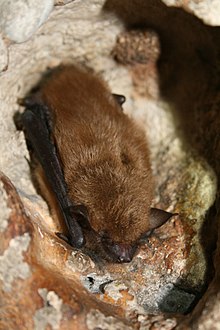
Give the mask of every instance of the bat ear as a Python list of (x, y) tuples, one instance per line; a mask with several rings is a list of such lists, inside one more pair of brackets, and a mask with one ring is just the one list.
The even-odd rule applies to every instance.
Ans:
[(124, 95), (114, 94), (112, 94), (115, 99), (120, 106), (124, 105), (122, 104), (125, 103), (126, 99)]
[(173, 216), (178, 214), (177, 213), (173, 213), (167, 212), (163, 210), (155, 208), (151, 208), (150, 213), (150, 221), (149, 219), (150, 225), (150, 230), (152, 230), (161, 226)]

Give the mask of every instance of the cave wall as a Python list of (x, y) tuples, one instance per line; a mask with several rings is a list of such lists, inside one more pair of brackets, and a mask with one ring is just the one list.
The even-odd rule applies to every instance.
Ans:
[[(1, 30), (0, 49), (0, 99), (1, 111), (0, 122), (1, 138), (0, 147), (1, 191), (1, 239), (0, 274), (3, 303), (1, 326), (5, 329), (45, 329), (48, 325), (53, 329), (93, 329), (97, 328), (116, 329), (183, 328), (208, 329), (220, 324), (219, 301), (219, 269), (218, 213), (219, 141), (218, 137), (219, 117), (219, 27), (220, 8), (217, 2), (203, 1), (164, 1), (169, 7), (159, 0), (137, 1), (98, 0), (88, 1), (21, 1), (14, 2), (2, 1), (0, 8), (0, 26)], [(91, 68), (107, 81), (113, 92), (127, 96), (124, 111), (144, 126), (150, 145), (153, 171), (155, 178), (155, 196), (153, 205), (178, 214), (140, 247), (139, 252), (130, 264), (116, 265), (94, 260), (83, 251), (74, 250), (53, 234), (57, 228), (45, 202), (37, 192), (32, 182), (28, 162), (29, 157), (23, 133), (16, 129), (14, 118), (24, 110), (18, 103), (41, 78), (43, 73), (63, 63), (78, 63)]]

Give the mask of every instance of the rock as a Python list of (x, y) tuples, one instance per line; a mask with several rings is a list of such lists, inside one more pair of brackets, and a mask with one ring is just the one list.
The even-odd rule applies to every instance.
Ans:
[(38, 0), (36, 1), (32, 0), (24, 1), (26, 0), (15, 1), (11, 1), (3, 0), (0, 4), (0, 27), (2, 31), (10, 40), (20, 43), (25, 41), (30, 38), (39, 27), (45, 22), (53, 8), (54, 0), (50, 0), (42, 1)]
[[(72, 1), (66, 6), (57, 6), (43, 26), (25, 44), (10, 44), (8, 62), (0, 77), (0, 96), (1, 114), (0, 119), (1, 141), (0, 147), (1, 161), (0, 167), (3, 171), (0, 198), (2, 202), (1, 245), (2, 274), (1, 293), (4, 308), (0, 328), (18, 329), (21, 325), (28, 329), (51, 327), (55, 329), (89, 329), (100, 328), (167, 329), (213, 328), (219, 320), (218, 304), (219, 300), (220, 248), (217, 238), (219, 217), (219, 202), (216, 197), (219, 193), (219, 131), (219, 31), (206, 26), (198, 19), (178, 8), (166, 7), (161, 1), (97, 0)], [(48, 211), (48, 206), (37, 193), (30, 179), (30, 169), (26, 161), (29, 157), (22, 132), (16, 130), (13, 120), (16, 111), (23, 111), (16, 100), (26, 95), (48, 69), (60, 64), (75, 62), (88, 66), (105, 78), (114, 92), (127, 95), (124, 111), (144, 126), (149, 137), (152, 156), (152, 165), (155, 177), (155, 206), (180, 213), (158, 230), (148, 240), (144, 240), (132, 262), (128, 264), (111, 264), (100, 258), (95, 259), (89, 251), (73, 249), (55, 235), (58, 226)], [(3, 1), (5, 8), (21, 5)], [(5, 280), (7, 271), (11, 274), (10, 280)], [(212, 264), (212, 256), (216, 246), (215, 258)], [(178, 314), (187, 312), (187, 316)]]
[(3, 39), (0, 36), (0, 71), (3, 71), (7, 69), (8, 61), (8, 50), (6, 45)]
[(48, 325), (49, 325), (54, 329), (59, 329), (62, 316), (61, 308), (63, 303), (61, 299), (56, 295), (54, 291), (48, 291), (48, 290), (44, 288), (38, 290), (39, 295), (43, 298), (44, 304), (44, 306), (36, 311), (34, 317), (34, 329), (39, 330), (43, 329)]
[(198, 0), (200, 1), (194, 0), (187, 1), (183, 0), (161, 0), (168, 6), (182, 7), (185, 10), (191, 13), (192, 13), (199, 18), (203, 20), (204, 23), (213, 26), (219, 26), (220, 24), (220, 4), (218, 0)]
[(115, 318), (111, 316), (106, 317), (104, 314), (100, 313), (100, 311), (96, 310), (91, 310), (90, 313), (87, 314), (87, 318), (86, 322), (88, 327), (88, 330), (97, 330), (101, 329), (116, 330), (131, 330), (132, 328), (132, 326), (127, 325), (121, 322)]
[(8, 224), (8, 219), (10, 214), (10, 210), (7, 205), (7, 195), (6, 193), (3, 185), (1, 181), (0, 186), (0, 203), (2, 207), (1, 207), (0, 224), (0, 232), (2, 232), (7, 228)]
[(75, 0), (55, 0), (55, 5), (58, 6), (62, 6), (67, 4)]
[[(7, 194), (7, 203), (11, 211), (8, 220), (8, 224), (1, 235), (1, 255), (0, 260), (1, 264), (0, 271), (1, 285), (0, 290), (2, 303), (4, 307), (1, 311), (3, 315), (0, 322), (0, 328), (5, 329), (18, 329), (21, 323), (25, 328), (32, 329), (42, 329), (48, 325), (51, 325), (53, 329), (59, 329), (59, 325), (62, 318), (64, 318), (64, 325), (69, 319), (69, 324), (72, 324), (71, 319), (74, 314), (78, 314), (81, 310), (71, 294), (66, 293), (69, 297), (70, 305), (63, 303), (61, 296), (66, 300), (65, 290), (61, 280), (60, 285), (55, 284), (56, 280), (35, 264), (36, 259), (33, 251), (34, 245), (32, 245), (34, 232), (33, 229), (33, 223), (29, 221), (24, 209), (23, 205), (15, 189), (9, 180), (1, 173), (1, 184), (3, 184), (5, 193)], [(37, 227), (38, 234), (42, 235), (41, 229)], [(50, 288), (54, 287), (55, 291)], [(61, 291), (58, 289), (58, 285)]]
[(27, 251), (30, 240), (30, 236), (26, 233), (21, 236), (16, 236), (16, 238), (11, 239), (9, 243), (9, 247), (5, 250), (3, 255), (0, 258), (0, 278), (3, 283), (3, 289), (6, 291), (11, 291), (12, 283), (18, 278), (24, 280), (30, 276), (30, 269), (28, 264), (23, 261), (23, 253)]

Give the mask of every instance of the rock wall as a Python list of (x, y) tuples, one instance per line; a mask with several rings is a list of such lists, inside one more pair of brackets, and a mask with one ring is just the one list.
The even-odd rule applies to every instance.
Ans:
[[(45, 329), (49, 326), (53, 329), (192, 329), (214, 329), (220, 327), (219, 299), (220, 249), (218, 238), (219, 208), (218, 192), (219, 164), (219, 62), (219, 26), (220, 9), (217, 1), (164, 1), (170, 8), (158, 0), (130, 0), (55, 1), (20, 1), (2, 1), (0, 5), (0, 26), (1, 30), (0, 47), (0, 103), (1, 107), (0, 126), (1, 133), (0, 154), (1, 183), (0, 188), (1, 212), (0, 232), (1, 244), (0, 268), (1, 294), (3, 305), (0, 326), (4, 329)], [(151, 147), (152, 163), (156, 187), (153, 205), (179, 214), (143, 243), (131, 263), (122, 265), (109, 263), (92, 255), (89, 251), (72, 249), (55, 235), (57, 225), (51, 216), (46, 203), (38, 193), (32, 181), (28, 161), (29, 157), (23, 133), (17, 130), (15, 124), (17, 115), (24, 110), (18, 103), (38, 82), (46, 71), (62, 63), (79, 63), (94, 70), (107, 81), (113, 92), (127, 96), (124, 111), (144, 126)]]

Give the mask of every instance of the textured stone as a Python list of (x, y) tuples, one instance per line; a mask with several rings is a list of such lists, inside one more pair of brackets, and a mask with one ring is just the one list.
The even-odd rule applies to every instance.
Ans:
[(7, 196), (3, 185), (1, 181), (0, 183), (0, 203), (1, 207), (0, 212), (0, 232), (5, 230), (6, 229), (8, 225), (8, 221), (10, 213), (10, 209), (8, 208), (7, 201)]
[(96, 310), (91, 310), (90, 313), (87, 314), (87, 318), (86, 321), (88, 328), (88, 330), (108, 329), (109, 330), (131, 330), (132, 328), (131, 326), (124, 324), (115, 318), (111, 316), (106, 317), (104, 314), (100, 313), (100, 311)]
[(2, 31), (9, 39), (19, 43), (25, 41), (30, 38), (33, 34), (45, 21), (48, 17), (53, 8), (54, 2), (53, 0), (46, 0), (42, 2), (41, 0), (27, 0), (13, 1), (3, 0), (0, 4), (0, 27)]
[(30, 269), (27, 263), (23, 262), (23, 253), (27, 250), (29, 242), (30, 242), (30, 238), (27, 233), (22, 236), (18, 236), (15, 238), (10, 240), (9, 246), (8, 248), (0, 258), (0, 279), (3, 283), (3, 290), (10, 291), (14, 280), (18, 278), (25, 279), (30, 275)]
[[(4, 258), (12, 243), (19, 241), (18, 256), (22, 256), (22, 265), (30, 270), (27, 277), (20, 278), (15, 276), (9, 291), (4, 290), (7, 283), (2, 283), (0, 295), (3, 299), (4, 317), (0, 318), (0, 328), (14, 330), (22, 326), (30, 330), (37, 326), (65, 329), (89, 329), (111, 327), (142, 329), (205, 328), (214, 328), (219, 319), (218, 303), (219, 299), (220, 247), (218, 242), (213, 268), (211, 261), (217, 238), (218, 201), (212, 206), (219, 191), (216, 176), (219, 181), (219, 97), (218, 92), (219, 30), (214, 31), (184, 11), (176, 8), (168, 8), (158, 0), (93, 1), (77, 1), (55, 8), (47, 22), (25, 44), (11, 44), (7, 69), (0, 77), (1, 88), (0, 93), (1, 115), (0, 119), (1, 141), (0, 147), (1, 161), (0, 167), (12, 180), (16, 188), (4, 177), (3, 186), (8, 195), (7, 203), (5, 193), (3, 199), (11, 211), (4, 216), (9, 219), (1, 236), (1, 253)], [(50, 215), (46, 204), (36, 192), (30, 180), (30, 169), (25, 158), (29, 159), (22, 132), (17, 132), (12, 119), (16, 110), (20, 110), (16, 98), (22, 97), (36, 84), (48, 67), (52, 68), (62, 62), (81, 62), (104, 76), (114, 92), (126, 95), (125, 112), (132, 116), (144, 126), (149, 137), (152, 155), (152, 165), (155, 176), (155, 198), (153, 205), (180, 213), (142, 244), (131, 263), (122, 265), (110, 264), (103, 260), (91, 259), (87, 252), (73, 249), (55, 235), (57, 225)], [(120, 64), (114, 61), (112, 51), (116, 49), (126, 25), (142, 27), (146, 23), (160, 34), (144, 29), (143, 34), (147, 40), (134, 31), (130, 31), (143, 52), (145, 41), (149, 47), (142, 62), (138, 61), (139, 55), (132, 50), (132, 63), (126, 63), (129, 47), (124, 52)], [(202, 296), (205, 285), (211, 283), (203, 297), (192, 311), (186, 316), (171, 314), (150, 315), (149, 313), (168, 312), (184, 312)], [(28, 249), (22, 250), (21, 237), (31, 237)], [(132, 40), (126, 30), (126, 48)], [(45, 316), (48, 312), (49, 317), (47, 324)]]
[(39, 294), (43, 299), (44, 301), (44, 307), (41, 308), (36, 311), (34, 317), (35, 330), (40, 330), (45, 329), (47, 325), (50, 325), (53, 330), (59, 330), (60, 326), (60, 322), (62, 318), (61, 308), (62, 306), (62, 299), (61, 299), (52, 291), (48, 292), (48, 290), (44, 288), (38, 290)]
[(55, 0), (55, 5), (60, 6), (65, 5), (75, 0)]
[(3, 39), (0, 36), (0, 72), (5, 70), (7, 69), (8, 61), (8, 50), (6, 45)]
[(206, 24), (214, 26), (220, 26), (220, 2), (217, 0), (192, 0), (188, 1), (184, 0), (161, 0), (168, 6), (182, 7), (185, 10), (193, 14), (204, 21)]

